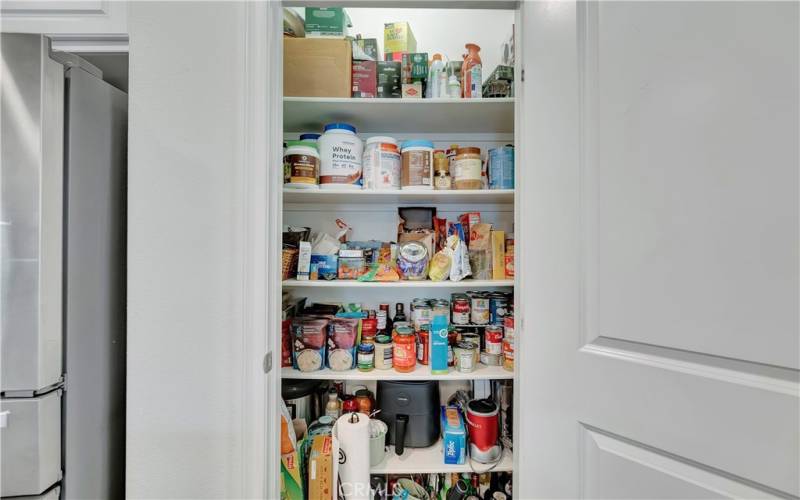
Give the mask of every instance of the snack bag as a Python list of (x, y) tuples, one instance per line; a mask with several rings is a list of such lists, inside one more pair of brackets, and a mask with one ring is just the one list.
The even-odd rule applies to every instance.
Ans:
[(447, 246), (452, 252), (452, 262), (450, 272), (450, 281), (459, 281), (466, 277), (470, 276), (472, 272), (469, 260), (469, 255), (464, 237), (463, 229), (460, 223), (451, 224), (449, 229), (450, 235), (447, 240)]
[(296, 318), (292, 321), (293, 339), (293, 364), (295, 369), (306, 372), (321, 370), (324, 364), (326, 348), (326, 340), (328, 325), (328, 320), (324, 319), (312, 318), (304, 317), (306, 318)]
[(327, 341), (328, 351), (327, 365), (331, 370), (338, 371), (345, 371), (355, 368), (356, 364), (356, 351), (360, 319), (335, 317), (330, 323), (328, 329), (328, 337)]
[(492, 279), (491, 228), (491, 224), (483, 223), (479, 223), (470, 226), (469, 260), (472, 270), (474, 279), (488, 280)]
[(449, 276), (452, 263), (451, 251), (445, 247), (443, 250), (436, 253), (431, 261), (429, 265), (429, 278), (433, 281), (443, 281)]

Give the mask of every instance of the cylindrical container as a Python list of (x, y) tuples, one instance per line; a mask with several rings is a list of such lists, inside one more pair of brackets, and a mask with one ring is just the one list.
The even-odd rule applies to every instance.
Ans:
[(421, 365), (429, 365), (429, 342), (430, 334), (429, 325), (423, 325), (417, 333), (417, 360)]
[(489, 189), (514, 189), (514, 147), (510, 145), (488, 150), (488, 175)]
[(490, 309), (489, 298), (482, 294), (476, 294), (471, 297), (471, 320), (473, 324), (480, 325), (484, 325), (490, 323)]
[(437, 315), (441, 315), (446, 316), (450, 313), (449, 305), (449, 301), (442, 299), (434, 299), (432, 302), (433, 312), (433, 316)]
[(383, 461), (385, 454), (385, 445), (386, 435), (388, 431), (388, 426), (382, 421), (376, 418), (370, 419), (370, 439), (369, 443), (370, 449), (370, 466), (375, 467)]
[(358, 412), (358, 404), (354, 397), (350, 396), (345, 396), (342, 405), (342, 413)]
[(476, 366), (478, 357), (478, 348), (474, 343), (462, 341), (457, 344), (454, 348), (454, 353), (455, 367), (458, 372), (465, 373), (469, 373), (473, 372)]
[(284, 185), (287, 188), (300, 189), (319, 189), (318, 183), (320, 164), (320, 157), (316, 147), (310, 142), (291, 141), (290, 145), (286, 150), (283, 157), (284, 165)]
[(514, 371), (514, 337), (506, 337), (503, 341), (503, 367), (507, 370)]
[(433, 310), (430, 304), (427, 300), (419, 299), (415, 299), (412, 303), (412, 324), (414, 329), (418, 331), (424, 326), (429, 326), (432, 320)]
[(503, 358), (501, 354), (491, 354), (485, 351), (481, 351), (480, 356), (481, 363), (487, 366), (498, 366), (502, 365)]
[(514, 337), (514, 317), (512, 313), (507, 313), (504, 319), (504, 323), (505, 335), (507, 337)]
[(454, 163), (457, 149), (459, 148), (459, 144), (451, 144), (446, 151), (446, 156), (448, 163), (448, 168), (451, 179), (452, 180), (455, 174), (454, 169)]
[(489, 325), (485, 327), (484, 342), (485, 344), (484, 349), (488, 354), (498, 355), (502, 354), (503, 328), (502, 326), (494, 325)]
[(377, 335), (378, 323), (378, 317), (372, 317), (370, 318), (363, 318), (361, 321), (361, 334), (362, 342), (369, 343), (374, 343), (375, 337)]
[(465, 45), (468, 52), (462, 64), (462, 75), (461, 79), (462, 87), (462, 96), (465, 98), (482, 98), (482, 62), (479, 54), (480, 48), (478, 45), (470, 43)]
[(401, 146), (401, 162), (402, 166), (401, 175), (401, 189), (433, 189), (433, 142), (425, 140), (411, 140), (404, 142)]
[(479, 349), (481, 345), (481, 338), (479, 334), (474, 332), (459, 332), (459, 342), (469, 342), (475, 344)]
[(466, 325), (470, 323), (470, 314), (471, 310), (469, 297), (464, 294), (453, 295), (452, 304), (452, 323), (459, 325)]
[(362, 184), (362, 167), (363, 145), (361, 140), (356, 135), (356, 129), (351, 125), (343, 123), (331, 123), (324, 126), (324, 133), (319, 140), (320, 170), (320, 189), (360, 189)]
[(504, 319), (507, 312), (508, 304), (508, 298), (506, 294), (499, 292), (490, 294), (490, 324), (504, 326)]
[(316, 143), (322, 135), (318, 133), (302, 133), (304, 134), (300, 134), (299, 139), (301, 141), (308, 141)]
[(470, 454), (473, 459), (482, 463), (489, 463), (494, 460), (501, 450), (498, 445), (499, 429), (499, 406), (489, 398), (483, 400), (472, 400), (467, 404), (466, 413), (466, 419), (470, 444)]
[(454, 189), (459, 190), (478, 189), (482, 189), (483, 185), (481, 175), (482, 165), (480, 148), (474, 147), (466, 147), (457, 149), (453, 165), (454, 173), (453, 181)]
[(450, 325), (448, 328), (448, 366), (450, 367), (454, 366), (455, 362), (454, 354), (453, 350), (455, 346), (458, 342), (458, 334), (454, 326)]
[(375, 368), (382, 370), (391, 369), (393, 366), (393, 346), (391, 337), (388, 335), (380, 335), (376, 337), (375, 346), (375, 355), (374, 359), (375, 363)]
[(368, 137), (364, 150), (362, 166), (363, 170), (363, 188), (380, 190), (385, 189), (400, 189), (401, 160), (397, 142), (394, 138), (385, 136)]
[(393, 341), (393, 363), (394, 369), (398, 372), (408, 373), (414, 370), (416, 363), (416, 339), (413, 330), (408, 327), (399, 327), (395, 329), (396, 334)]
[(374, 367), (375, 344), (363, 342), (358, 346), (357, 355), (357, 367), (359, 371), (366, 372), (372, 371)]
[(426, 278), (429, 259), (427, 248), (421, 243), (415, 241), (411, 241), (402, 244), (398, 252), (397, 262), (397, 266), (402, 278), (406, 280), (423, 280)]
[(368, 415), (372, 412), (373, 404), (371, 394), (368, 389), (361, 389), (356, 391), (355, 395), (355, 399), (358, 405), (358, 412)]

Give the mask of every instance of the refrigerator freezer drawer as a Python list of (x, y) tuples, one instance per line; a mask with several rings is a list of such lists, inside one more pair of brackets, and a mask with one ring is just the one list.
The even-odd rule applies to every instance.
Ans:
[(0, 263), (2, 280), (0, 288), (0, 392), (33, 391), (57, 384), (62, 374), (62, 327), (63, 211), (64, 73), (63, 66), (49, 58), (49, 41), (40, 35), (2, 33), (0, 46), (3, 64), (3, 76), (0, 80), (0, 164), (0, 197), (3, 201), (0, 212)]
[(0, 442), (0, 461), (3, 465), (1, 469), (0, 496), (40, 495), (62, 478), (61, 463), (61, 408), (62, 390), (58, 390), (33, 398), (0, 399), (0, 411), (3, 415)]

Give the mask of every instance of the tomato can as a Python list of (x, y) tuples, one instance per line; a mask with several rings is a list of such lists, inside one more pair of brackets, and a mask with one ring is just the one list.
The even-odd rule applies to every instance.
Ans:
[(463, 294), (460, 294), (453, 297), (452, 306), (452, 323), (459, 325), (466, 325), (470, 323), (470, 316), (471, 310), (469, 297)]
[(484, 338), (485, 346), (484, 350), (490, 354), (498, 355), (502, 354), (503, 350), (502, 341), (503, 343), (503, 327), (495, 325), (488, 325), (485, 329), (485, 334)]

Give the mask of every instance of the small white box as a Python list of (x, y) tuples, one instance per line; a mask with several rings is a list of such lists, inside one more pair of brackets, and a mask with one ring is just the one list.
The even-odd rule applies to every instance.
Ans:
[(299, 245), (298, 267), (296, 280), (301, 281), (309, 280), (311, 255), (311, 243), (306, 241), (301, 241)]

